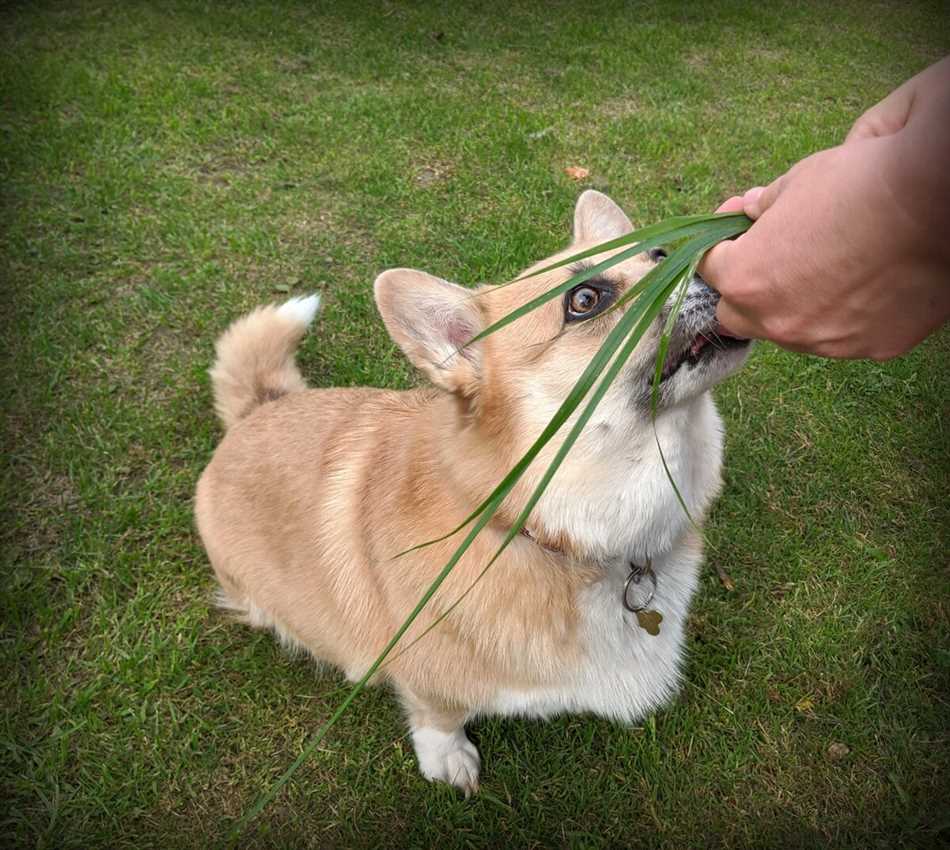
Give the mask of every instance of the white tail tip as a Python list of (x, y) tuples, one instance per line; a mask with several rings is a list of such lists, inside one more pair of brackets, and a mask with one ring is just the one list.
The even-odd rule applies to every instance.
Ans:
[(309, 296), (303, 296), (290, 299), (278, 308), (278, 314), (299, 323), (305, 327), (309, 326), (313, 320), (320, 306), (320, 294), (314, 294)]

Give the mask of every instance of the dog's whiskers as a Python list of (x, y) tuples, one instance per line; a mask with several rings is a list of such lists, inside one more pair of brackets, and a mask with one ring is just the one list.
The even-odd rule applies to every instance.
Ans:
[(720, 350), (725, 350), (725, 345), (720, 336), (713, 331), (710, 332), (714, 338), (714, 339), (700, 331), (698, 335), (702, 337), (711, 345)]

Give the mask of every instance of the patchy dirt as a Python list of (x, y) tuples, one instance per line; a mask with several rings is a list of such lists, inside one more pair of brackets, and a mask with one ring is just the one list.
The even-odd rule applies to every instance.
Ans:
[(418, 167), (415, 174), (414, 179), (417, 185), (423, 188), (429, 187), (447, 180), (452, 175), (452, 167), (446, 163), (437, 161), (424, 164)]

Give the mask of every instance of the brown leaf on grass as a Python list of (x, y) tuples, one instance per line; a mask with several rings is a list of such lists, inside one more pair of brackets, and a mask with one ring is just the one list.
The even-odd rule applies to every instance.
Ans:
[(735, 590), (735, 585), (731, 577), (722, 566), (717, 563), (715, 567), (718, 577), (722, 585), (727, 591), (732, 592)]
[(573, 166), (569, 166), (564, 169), (566, 175), (573, 180), (578, 181), (582, 180), (588, 177), (590, 173), (589, 169), (577, 165)]
[(846, 744), (838, 742), (832, 742), (828, 747), (827, 752), (829, 759), (833, 761), (839, 761), (849, 755), (850, 749)]

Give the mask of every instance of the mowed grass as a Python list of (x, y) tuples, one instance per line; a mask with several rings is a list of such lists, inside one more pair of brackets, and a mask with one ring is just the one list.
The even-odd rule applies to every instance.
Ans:
[[(575, 196), (588, 185), (607, 191), (641, 224), (713, 208), (725, 195), (769, 179), (809, 152), (838, 142), (858, 113), (950, 48), (950, 16), (945, 3), (497, 3), (491, 4), (115, 3), (97, 1), (20, 5), (3, 11), (0, 179), (2, 186), (2, 670), (3, 676), (1, 845), (23, 847), (209, 847), (285, 768), (345, 693), (342, 679), (280, 651), (270, 637), (232, 624), (210, 607), (211, 573), (192, 526), (192, 489), (219, 436), (206, 377), (214, 338), (230, 321), (255, 304), (320, 290), (326, 309), (300, 352), (303, 369), (314, 385), (410, 386), (417, 380), (388, 339), (372, 305), (371, 280), (386, 266), (414, 266), (463, 283), (502, 281), (565, 244)], [(685, 686), (676, 702), (632, 729), (576, 715), (547, 723), (487, 718), (471, 728), (484, 760), (482, 793), (468, 801), (419, 777), (399, 712), (383, 690), (364, 694), (321, 749), (241, 839), (243, 847), (929, 847), (950, 840), (947, 737), (950, 652), (948, 557), (948, 335), (944, 331), (904, 358), (887, 364), (827, 362), (759, 345), (745, 371), (717, 391), (728, 429), (727, 484), (709, 525), (710, 553), (691, 623)], [(590, 170), (578, 184), (563, 171), (574, 164)]]

